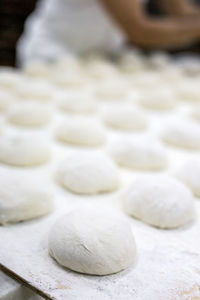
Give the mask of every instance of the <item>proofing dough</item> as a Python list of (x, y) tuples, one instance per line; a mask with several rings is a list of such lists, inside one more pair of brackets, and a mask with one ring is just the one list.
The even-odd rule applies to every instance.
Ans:
[(191, 149), (200, 149), (200, 125), (197, 123), (192, 121), (184, 120), (175, 120), (177, 121), (172, 121), (163, 131), (161, 135), (163, 140), (168, 143), (176, 146)]
[(50, 254), (59, 264), (77, 272), (94, 275), (106, 275), (116, 273), (127, 268), (135, 261), (136, 251), (135, 241), (130, 226), (126, 220), (120, 216), (109, 214), (104, 211), (96, 211), (93, 209), (77, 209), (60, 218), (53, 226), (49, 236), (49, 250)]
[(103, 192), (110, 192), (116, 190), (119, 184), (118, 172), (116, 167), (114, 163), (107, 157), (103, 154), (86, 151), (80, 151), (69, 154), (66, 158), (60, 165), (57, 171), (56, 177), (58, 182), (62, 185), (67, 189), (75, 193), (80, 194), (95, 194)]
[(143, 175), (134, 181), (130, 186), (126, 192), (124, 196), (125, 204), (125, 209), (127, 213), (151, 225), (162, 228), (175, 228), (183, 225), (194, 219), (194, 200), (192, 194), (188, 188), (183, 184), (177, 180), (169, 177), (165, 175)]
[(15, 100), (13, 96), (8, 92), (2, 89), (0, 91), (0, 112), (2, 112), (8, 109), (8, 108), (14, 101)]
[(186, 184), (192, 191), (197, 197), (200, 197), (200, 159), (189, 159), (177, 172), (177, 174), (178, 178)]
[(21, 103), (17, 103), (16, 105), (12, 106), (8, 113), (8, 118), (10, 122), (21, 126), (33, 127), (37, 127), (45, 125), (50, 121), (52, 115), (52, 111), (50, 107), (43, 104), (38, 103), (29, 101), (31, 102)]
[(53, 196), (51, 192), (46, 188), (42, 185), (34, 182), (32, 178), (28, 181), (26, 177), (8, 175), (4, 172), (0, 178), (0, 224), (14, 223), (30, 219), (39, 217), (47, 214), (51, 212), (53, 208)]
[(159, 88), (154, 90), (154, 89), (143, 92), (143, 95), (140, 100), (140, 104), (145, 107), (152, 109), (159, 110), (170, 110), (174, 108), (176, 106), (177, 102), (175, 95), (169, 88), (163, 88), (159, 89)]
[(103, 100), (123, 100), (128, 94), (128, 89), (127, 85), (124, 81), (118, 80), (113, 80), (111, 81), (107, 81), (101, 84), (98, 84), (97, 88), (96, 89), (96, 95), (98, 99)]
[(147, 121), (144, 113), (139, 109), (130, 104), (124, 104), (122, 105), (116, 105), (108, 106), (106, 110), (103, 111), (103, 118), (106, 124), (111, 127), (118, 129), (130, 131), (133, 130), (143, 130), (147, 125)]
[(105, 142), (106, 138), (105, 130), (99, 122), (93, 119), (89, 119), (85, 117), (78, 117), (76, 118), (69, 118), (65, 121), (57, 128), (56, 132), (56, 136), (58, 140), (69, 143), (78, 145), (87, 146), (97, 146), (102, 144)]
[(29, 136), (12, 135), (8, 136), (1, 136), (0, 143), (0, 162), (10, 165), (21, 166), (26, 166), (39, 165), (44, 163), (48, 161), (50, 157), (50, 147), (48, 143), (44, 140), (42, 138), (38, 138), (34, 136)]
[(97, 102), (95, 98), (88, 94), (84, 92), (83, 93), (79, 92), (80, 93), (68, 93), (70, 94), (63, 93), (58, 93), (55, 99), (58, 103), (59, 107), (64, 111), (75, 113), (90, 113), (94, 112), (97, 108)]
[(28, 99), (42, 101), (48, 101), (52, 98), (52, 94), (53, 92), (51, 87), (50, 84), (45, 81), (39, 80), (29, 80), (27, 79), (23, 81), (17, 87), (17, 92), (20, 98), (27, 100)]
[(155, 140), (153, 140), (147, 137), (122, 137), (116, 139), (109, 147), (109, 152), (115, 161), (121, 166), (129, 168), (145, 170), (157, 170), (161, 169), (165, 167), (167, 163), (167, 157), (165, 149), (162, 144)]

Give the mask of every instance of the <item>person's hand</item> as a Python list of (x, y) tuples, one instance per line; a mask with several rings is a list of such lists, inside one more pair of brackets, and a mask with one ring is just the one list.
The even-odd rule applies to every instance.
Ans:
[(200, 6), (194, 3), (193, 1), (189, 0), (163, 0), (159, 2), (159, 4), (162, 10), (169, 15), (179, 17), (200, 17)]

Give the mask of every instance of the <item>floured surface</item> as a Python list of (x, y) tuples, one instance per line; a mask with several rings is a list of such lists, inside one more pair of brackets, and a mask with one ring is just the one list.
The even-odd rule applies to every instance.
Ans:
[[(27, 283), (49, 299), (66, 300), (114, 300), (151, 300), (200, 300), (200, 241), (199, 237), (200, 227), (200, 203), (197, 198), (196, 203), (197, 216), (195, 222), (179, 229), (173, 230), (162, 230), (154, 228), (127, 216), (132, 225), (132, 229), (136, 240), (137, 252), (137, 261), (135, 265), (124, 271), (114, 275), (98, 277), (79, 274), (60, 267), (48, 254), (48, 247), (47, 243), (49, 230), (57, 218), (76, 207), (88, 205), (107, 209), (111, 208), (117, 211), (122, 209), (121, 195), (123, 191), (134, 178), (143, 172), (119, 168), (121, 180), (121, 188), (116, 192), (91, 196), (81, 196), (73, 194), (55, 184), (55, 172), (59, 163), (65, 158), (67, 154), (75, 150), (80, 152), (83, 148), (57, 142), (55, 138), (55, 131), (58, 125), (67, 115), (54, 107), (55, 103), (49, 103), (54, 109), (53, 121), (46, 127), (40, 130), (36, 129), (29, 130), (8, 124), (2, 129), (9, 133), (38, 133), (52, 145), (52, 160), (43, 165), (30, 168), (15, 168), (0, 164), (0, 170), (6, 172), (12, 171), (25, 177), (29, 174), (37, 177), (38, 180), (50, 181), (50, 185), (54, 188), (56, 210), (48, 216), (27, 222), (0, 227), (0, 264), (22, 279)], [(149, 128), (141, 133), (128, 133), (116, 130), (107, 129), (108, 143), (96, 148), (88, 148), (89, 151), (106, 152), (108, 144), (117, 136), (134, 135), (138, 134), (159, 139), (161, 129), (173, 118), (181, 117), (186, 120), (191, 109), (192, 104), (181, 104), (173, 112), (156, 112), (148, 111)], [(198, 151), (189, 152), (188, 150), (167, 146), (168, 166), (162, 173), (175, 174), (178, 167), (184, 163), (186, 158), (200, 156)], [(0, 122), (4, 123), (5, 117), (1, 116)], [(103, 101), (99, 101), (100, 106), (106, 105)], [(100, 109), (96, 115), (97, 120), (100, 116)]]

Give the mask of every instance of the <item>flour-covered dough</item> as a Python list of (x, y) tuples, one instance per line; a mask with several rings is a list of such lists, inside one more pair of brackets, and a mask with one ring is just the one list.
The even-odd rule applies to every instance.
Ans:
[(169, 110), (173, 109), (176, 105), (177, 104), (177, 100), (174, 93), (168, 88), (160, 88), (156, 89), (148, 90), (144, 92), (143, 93), (140, 100), (140, 104), (145, 107), (148, 108), (158, 110)]
[(15, 100), (14, 96), (9, 93), (8, 91), (1, 89), (0, 90), (0, 112), (3, 112), (8, 109), (10, 105), (12, 105)]
[(142, 175), (133, 182), (124, 194), (125, 209), (128, 214), (144, 222), (157, 227), (164, 228), (175, 228), (183, 225), (194, 219), (194, 199), (192, 194), (186, 186), (177, 180), (165, 175)]
[(91, 95), (86, 92), (82, 92), (64, 93), (65, 92), (59, 93), (58, 92), (55, 96), (55, 100), (58, 104), (61, 110), (68, 112), (75, 113), (91, 113), (97, 110), (97, 102), (94, 96)]
[(200, 149), (200, 125), (194, 121), (184, 120), (178, 120), (174, 121), (173, 121), (166, 126), (161, 135), (162, 139), (166, 142), (175, 146), (181, 147), (184, 148), (197, 150)]
[(49, 143), (45, 139), (34, 136), (28, 135), (30, 136), (12, 135), (5, 135), (1, 136), (0, 143), (0, 162), (5, 164), (17, 166), (26, 166), (39, 165), (47, 162), (50, 158), (51, 152)]
[(193, 159), (190, 159), (183, 164), (176, 173), (177, 177), (187, 185), (192, 191), (195, 196), (200, 197), (200, 159), (196, 158), (191, 158)]
[(44, 102), (48, 101), (52, 99), (53, 91), (53, 90), (50, 84), (45, 81), (41, 80), (33, 80), (27, 79), (23, 81), (17, 86), (17, 92), (18, 96), (22, 99), (27, 100), (32, 99), (30, 100), (44, 101)]
[(100, 145), (104, 143), (106, 139), (106, 134), (104, 129), (102, 125), (97, 120), (91, 119), (84, 117), (75, 117), (73, 118), (69, 118), (64, 121), (57, 129), (56, 132), (56, 136), (58, 140), (68, 143), (84, 146), (96, 146)]
[(108, 150), (111, 156), (112, 156), (116, 163), (123, 167), (135, 169), (148, 170), (157, 170), (161, 169), (165, 167), (167, 163), (167, 156), (166, 151), (163, 145), (157, 141), (153, 139), (146, 137), (119, 137), (114, 140), (109, 146)]
[(0, 224), (13, 223), (35, 218), (45, 215), (51, 212), (53, 208), (53, 195), (49, 188), (46, 187), (32, 178), (27, 179), (24, 175), (22, 176), (14, 176), (11, 174), (5, 174), (5, 171), (0, 177)]
[(102, 210), (96, 210), (89, 208), (79, 208), (61, 217), (53, 226), (49, 235), (49, 250), (50, 254), (59, 264), (72, 270), (81, 273), (95, 275), (106, 275), (119, 272), (129, 267), (134, 263), (136, 256), (136, 246), (134, 237), (129, 224), (123, 216), (112, 213), (109, 214)]
[(144, 112), (130, 104), (123, 104), (119, 105), (111, 105), (104, 109), (103, 114), (103, 119), (106, 124), (110, 127), (122, 130), (128, 130), (126, 131), (137, 130), (142, 130), (146, 128), (147, 124), (147, 120), (146, 116)]
[(17, 104), (11, 107), (8, 113), (8, 119), (11, 123), (27, 127), (38, 127), (46, 125), (50, 120), (52, 116), (52, 111), (50, 107), (45, 104), (29, 101), (27, 102), (17, 103)]
[(95, 194), (103, 192), (110, 192), (116, 190), (119, 184), (119, 180), (117, 167), (115, 165), (106, 155), (99, 153), (87, 151), (79, 151), (69, 154), (61, 163), (58, 168), (56, 175), (57, 180), (62, 186), (71, 191), (78, 194)]

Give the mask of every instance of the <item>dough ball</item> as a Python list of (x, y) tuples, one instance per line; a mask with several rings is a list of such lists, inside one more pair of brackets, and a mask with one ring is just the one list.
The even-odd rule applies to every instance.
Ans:
[(1, 89), (0, 92), (0, 112), (2, 112), (8, 109), (9, 106), (13, 103), (15, 99), (14, 98), (10, 93), (6, 91)]
[(31, 178), (27, 181), (27, 177), (12, 176), (11, 174), (8, 175), (4, 172), (3, 176), (0, 176), (0, 224), (14, 223), (31, 219), (39, 217), (45, 215), (49, 213), (53, 210), (53, 194), (43, 185), (39, 184)]
[(98, 80), (103, 79), (107, 79), (112, 78), (118, 75), (118, 72), (116, 67), (111, 62), (105, 61), (94, 61), (89, 63), (88, 62), (87, 68), (87, 72), (89, 76), (93, 78)]
[(90, 95), (83, 93), (73, 93), (69, 94), (63, 93), (59, 93), (55, 98), (56, 102), (58, 102), (59, 107), (64, 111), (74, 113), (91, 113), (97, 110), (97, 102), (95, 98)]
[(178, 85), (176, 82), (176, 92), (178, 97), (182, 100), (193, 102), (199, 102), (200, 100), (200, 96), (199, 83), (198, 79), (196, 82), (195, 78), (193, 79), (186, 79), (182, 80)]
[(16, 124), (21, 126), (34, 127), (39, 127), (47, 124), (50, 120), (52, 116), (52, 111), (49, 106), (35, 102), (28, 101), (30, 102), (22, 103), (17, 103), (16, 105), (12, 106), (8, 113), (8, 119), (11, 123)]
[(111, 81), (107, 81), (100, 84), (99, 83), (96, 89), (96, 95), (98, 99), (105, 100), (122, 100), (127, 97), (128, 93), (128, 89), (127, 85), (124, 81), (118, 80), (115, 80)]
[(14, 135), (6, 136), (6, 135), (1, 137), (0, 142), (0, 162), (5, 164), (17, 166), (26, 166), (39, 165), (47, 162), (50, 158), (50, 147), (48, 142), (44, 139), (33, 136), (22, 136)]
[(196, 121), (200, 122), (200, 105), (199, 105), (195, 106), (195, 107), (191, 112), (191, 117), (195, 119)]
[(152, 90), (144, 92), (139, 102), (141, 105), (145, 107), (150, 109), (161, 110), (170, 110), (174, 108), (176, 106), (177, 102), (175, 95), (169, 88), (163, 89), (165, 88), (162, 89)]
[(163, 52), (154, 52), (153, 54), (149, 56), (148, 61), (148, 65), (149, 63), (150, 67), (152, 67), (156, 69), (161, 69), (161, 70), (167, 67), (172, 63), (171, 58), (167, 53)]
[(165, 167), (167, 163), (167, 157), (166, 152), (164, 146), (157, 141), (146, 137), (121, 137), (112, 142), (109, 148), (109, 151), (116, 163), (123, 167), (135, 169), (148, 170), (157, 170), (161, 169)]
[(24, 68), (24, 72), (30, 76), (35, 77), (48, 78), (50, 74), (51, 70), (50, 69), (50, 64), (44, 61), (30, 61), (32, 62), (28, 62)]
[(56, 136), (58, 140), (69, 143), (84, 146), (98, 146), (104, 143), (106, 139), (106, 136), (105, 131), (103, 127), (98, 121), (93, 119), (89, 119), (85, 117), (78, 117), (76, 118), (69, 118), (64, 121), (57, 129), (56, 132)]
[(78, 152), (70, 153), (60, 165), (57, 171), (56, 177), (58, 182), (64, 187), (69, 190), (75, 193), (80, 194), (95, 194), (105, 192), (109, 192), (113, 191), (117, 189), (119, 185), (118, 170), (114, 163), (107, 157), (103, 154), (86, 151), (82, 152)]
[(40, 80), (30, 80), (26, 79), (19, 84), (17, 88), (17, 92), (20, 98), (27, 100), (28, 99), (42, 101), (47, 101), (51, 100), (53, 91), (51, 85), (48, 83), (44, 81)]
[(177, 172), (177, 177), (189, 187), (192, 191), (195, 196), (200, 197), (200, 159), (194, 158), (193, 159), (189, 159)]
[(21, 79), (20, 73), (18, 73), (12, 68), (2, 68), (1, 66), (0, 75), (0, 87), (7, 88), (5, 89), (11, 90), (15, 89), (19, 83), (20, 83)]
[(183, 225), (194, 219), (194, 199), (189, 189), (183, 184), (177, 180), (169, 177), (165, 175), (143, 175), (134, 181), (130, 186), (126, 192), (124, 196), (125, 205), (125, 209), (128, 214), (139, 219), (144, 222), (157, 227), (162, 228), (175, 228)]
[(106, 275), (119, 272), (131, 266), (136, 257), (136, 246), (134, 237), (129, 224), (124, 217), (118, 216), (114, 214), (109, 214), (104, 211), (99, 211), (92, 209), (81, 208), (73, 211), (60, 218), (53, 226), (49, 235), (49, 250), (50, 254), (59, 264), (77, 272), (94, 275)]
[(177, 121), (172, 121), (163, 131), (161, 135), (163, 140), (168, 143), (173, 145), (176, 146), (189, 149), (193, 149), (195, 150), (200, 149), (200, 125), (195, 122), (186, 120), (175, 120)]
[(144, 69), (146, 61), (145, 58), (142, 54), (142, 53), (135, 49), (130, 50), (132, 51), (124, 51), (121, 56), (119, 61), (119, 65), (122, 71), (129, 74), (138, 72), (139, 71)]
[(113, 105), (104, 110), (103, 114), (103, 118), (106, 124), (111, 127), (113, 128), (130, 131), (133, 130), (142, 130), (146, 128), (147, 124), (147, 120), (145, 114), (139, 109), (138, 109), (132, 105), (126, 104), (122, 104), (120, 105)]

